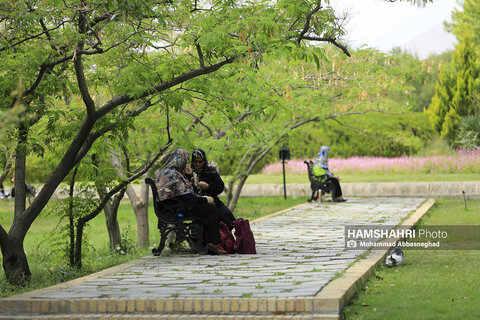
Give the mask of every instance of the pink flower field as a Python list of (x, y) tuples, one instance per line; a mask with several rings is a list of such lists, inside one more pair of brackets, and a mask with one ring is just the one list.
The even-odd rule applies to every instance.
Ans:
[[(330, 171), (336, 174), (390, 174), (413, 173), (480, 173), (480, 149), (475, 150), (458, 150), (454, 155), (419, 157), (409, 156), (393, 158), (375, 157), (353, 157), (345, 159), (333, 158), (329, 159), (329, 167)], [(302, 159), (289, 160), (286, 164), (286, 172), (290, 174), (307, 174), (307, 168)], [(280, 163), (270, 164), (262, 168), (262, 173), (275, 175), (282, 173), (282, 164)]]

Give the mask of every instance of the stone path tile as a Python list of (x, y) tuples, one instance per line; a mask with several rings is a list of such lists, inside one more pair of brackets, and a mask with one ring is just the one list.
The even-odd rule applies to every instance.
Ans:
[(190, 254), (175, 254), (158, 257), (147, 257), (140, 259), (138, 263), (121, 271), (55, 291), (44, 293), (34, 298), (68, 299), (83, 298), (151, 298), (174, 297), (282, 297), (313, 296), (339, 273), (346, 269), (363, 251), (346, 250), (344, 242), (344, 225), (374, 224), (395, 225), (399, 223), (425, 201), (421, 198), (354, 198), (345, 203), (313, 203), (253, 224), (252, 229), (255, 235), (258, 255), (239, 255), (217, 256)]

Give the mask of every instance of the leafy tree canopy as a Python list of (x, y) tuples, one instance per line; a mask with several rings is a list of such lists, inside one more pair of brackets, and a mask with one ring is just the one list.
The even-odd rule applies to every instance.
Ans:
[(463, 118), (470, 116), (478, 116), (479, 109), (478, 99), (480, 91), (480, 30), (477, 25), (480, 21), (480, 4), (476, 1), (467, 0), (463, 2), (463, 10), (456, 10), (453, 15), (453, 22), (449, 27), (458, 40), (451, 63), (440, 71), (437, 83), (435, 89), (435, 96), (433, 97), (430, 105), (426, 112), (435, 130), (448, 140), (451, 144), (456, 145), (456, 141), (464, 139), (458, 136), (460, 124)]
[[(40, 0), (26, 2), (4, 1), (0, 2), (0, 94), (2, 115), (16, 108), (22, 110), (14, 126), (9, 127), (9, 136), (17, 145), (15, 173), (16, 192), (15, 219), (8, 233), (0, 226), (0, 242), (8, 279), (13, 283), (19, 283), (29, 276), (30, 271), (23, 250), (22, 242), (32, 223), (40, 213), (57, 187), (74, 167), (87, 155), (96, 141), (101, 138), (127, 137), (134, 126), (134, 119), (157, 104), (163, 119), (170, 111), (180, 112), (185, 102), (192, 102), (196, 92), (204, 94), (211, 90), (207, 85), (191, 80), (214, 73), (235, 72), (236, 67), (251, 75), (265, 57), (273, 56), (307, 60), (319, 65), (323, 51), (309, 42), (329, 42), (348, 55), (348, 51), (338, 40), (343, 33), (340, 21), (325, 1), (226, 1), (88, 0), (76, 1)], [(42, 133), (46, 143), (62, 142), (57, 145), (58, 161), (33, 203), (26, 209), (22, 191), (25, 174), (25, 156), (33, 150), (42, 156), (45, 146), (40, 139)], [(248, 105), (230, 104), (225, 106), (224, 114), (242, 114), (248, 111)], [(167, 144), (173, 141), (169, 130), (173, 125), (166, 120)], [(201, 116), (204, 109), (193, 110)], [(236, 66), (230, 69), (222, 70), (227, 65)], [(201, 118), (192, 113), (194, 119)]]

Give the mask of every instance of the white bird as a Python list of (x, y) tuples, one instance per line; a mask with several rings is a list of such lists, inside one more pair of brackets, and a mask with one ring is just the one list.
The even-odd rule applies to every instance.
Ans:
[(400, 265), (402, 263), (404, 256), (404, 254), (401, 248), (397, 247), (393, 249), (386, 258), (385, 263), (385, 265), (389, 267), (396, 266)]

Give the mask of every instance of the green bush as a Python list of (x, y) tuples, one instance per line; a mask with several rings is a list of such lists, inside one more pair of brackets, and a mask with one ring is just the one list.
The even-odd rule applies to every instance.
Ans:
[[(415, 154), (419, 150), (433, 137), (433, 132), (425, 116), (421, 113), (407, 113), (399, 115), (394, 115), (371, 113), (372, 114), (352, 116), (341, 124), (336, 122), (326, 122), (324, 126), (316, 124), (299, 130), (290, 138), (292, 147), (292, 155), (296, 158), (314, 158), (322, 145), (329, 145), (333, 156), (344, 158), (355, 156), (373, 156), (392, 157)], [(369, 128), (360, 130), (356, 128)]]
[[(326, 145), (330, 146), (332, 157), (345, 158), (355, 156), (367, 156), (394, 157), (406, 155), (414, 155), (425, 147), (436, 136), (425, 114), (421, 112), (408, 112), (397, 115), (378, 113), (371, 113), (360, 115), (355, 115), (343, 118), (341, 123), (334, 121), (328, 121), (321, 123), (313, 123), (299, 128), (291, 132), (286, 142), (290, 149), (291, 158), (302, 159), (311, 159), (315, 158), (321, 146)], [(226, 151), (219, 166), (223, 175), (233, 174), (235, 160), (241, 158), (244, 150), (238, 149)], [(278, 151), (281, 145), (277, 145), (258, 165), (253, 173), (258, 173), (265, 164), (279, 162)]]

